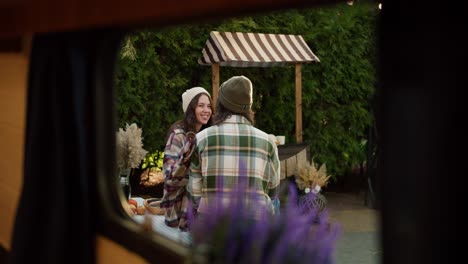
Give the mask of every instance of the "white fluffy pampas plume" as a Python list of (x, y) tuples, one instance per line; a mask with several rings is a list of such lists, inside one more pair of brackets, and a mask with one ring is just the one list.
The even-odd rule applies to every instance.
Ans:
[(147, 151), (143, 149), (142, 136), (142, 129), (138, 128), (136, 124), (134, 123), (130, 125), (126, 124), (126, 129), (119, 128), (119, 130), (116, 134), (117, 144), (116, 143), (117, 163), (118, 167), (122, 169), (135, 168), (139, 165), (146, 155)]

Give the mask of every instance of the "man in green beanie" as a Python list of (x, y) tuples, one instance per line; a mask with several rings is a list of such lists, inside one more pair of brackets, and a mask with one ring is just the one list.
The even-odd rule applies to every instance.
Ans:
[[(266, 206), (267, 210), (273, 214), (278, 205), (274, 206), (272, 201), (279, 201), (276, 197), (280, 181), (280, 165), (277, 147), (268, 134), (254, 127), (254, 113), (251, 108), (253, 103), (252, 94), (252, 83), (246, 76), (234, 76), (226, 81), (220, 86), (218, 99), (216, 103), (216, 113), (214, 117), (214, 125), (198, 133), (196, 137), (196, 145), (192, 159), (187, 189), (191, 197), (193, 208), (196, 212), (203, 213), (210, 203), (217, 203), (221, 193), (230, 193), (240, 186), (259, 195), (262, 205)], [(223, 199), (223, 203), (229, 203), (229, 199)]]

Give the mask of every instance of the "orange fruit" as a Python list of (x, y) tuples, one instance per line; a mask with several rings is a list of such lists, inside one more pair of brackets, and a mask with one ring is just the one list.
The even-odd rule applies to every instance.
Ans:
[(137, 201), (133, 199), (129, 199), (128, 202), (130, 204), (134, 205), (136, 209), (138, 206), (138, 205)]

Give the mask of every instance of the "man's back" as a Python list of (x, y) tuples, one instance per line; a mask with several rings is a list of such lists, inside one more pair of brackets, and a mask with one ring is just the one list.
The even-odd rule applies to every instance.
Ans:
[(195, 150), (194, 158), (199, 160), (192, 160), (192, 164), (191, 177), (202, 177), (203, 185), (199, 187), (202, 194), (202, 198), (200, 204), (200, 209), (205, 206), (211, 196), (217, 196), (221, 193), (227, 193), (239, 184), (246, 187), (251, 191), (254, 191), (264, 197), (265, 202), (270, 206), (271, 201), (268, 195), (270, 190), (278, 187), (279, 183), (279, 162), (276, 145), (269, 137), (266, 133), (252, 126), (250, 122), (242, 116), (238, 115), (233, 115), (222, 123), (208, 128), (197, 134), (197, 146)]

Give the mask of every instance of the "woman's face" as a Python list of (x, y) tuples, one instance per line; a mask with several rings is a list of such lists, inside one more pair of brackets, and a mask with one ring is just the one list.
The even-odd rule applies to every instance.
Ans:
[(205, 124), (207, 124), (212, 114), (211, 104), (208, 96), (204, 94), (203, 94), (199, 97), (197, 106), (195, 108), (195, 114), (197, 125), (200, 125), (200, 127)]

